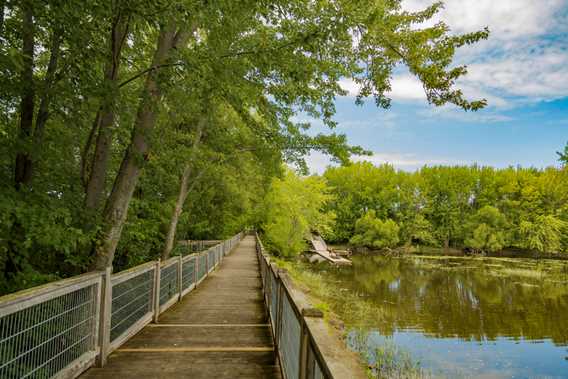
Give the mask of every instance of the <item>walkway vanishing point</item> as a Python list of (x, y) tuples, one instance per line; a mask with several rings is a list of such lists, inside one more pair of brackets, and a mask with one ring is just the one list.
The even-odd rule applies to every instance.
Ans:
[(158, 323), (148, 325), (109, 356), (107, 363), (103, 368), (90, 368), (81, 378), (250, 378), (280, 378), (280, 369), (277, 363), (262, 293), (262, 285), (259, 273), (259, 264), (255, 247), (255, 236), (246, 236), (231, 253), (224, 258), (218, 270), (212, 272), (204, 282), (179, 302), (160, 315)]

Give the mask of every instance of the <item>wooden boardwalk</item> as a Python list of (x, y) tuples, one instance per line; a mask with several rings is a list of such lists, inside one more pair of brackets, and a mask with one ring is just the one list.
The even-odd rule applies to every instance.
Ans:
[(180, 378), (184, 377), (199, 378), (280, 378), (280, 368), (276, 362), (271, 333), (263, 300), (258, 261), (255, 251), (255, 238), (247, 235), (231, 253), (225, 257), (218, 270), (213, 272), (192, 292), (181, 301), (160, 316), (158, 324), (150, 324), (110, 355), (105, 368), (90, 368), (81, 378)]

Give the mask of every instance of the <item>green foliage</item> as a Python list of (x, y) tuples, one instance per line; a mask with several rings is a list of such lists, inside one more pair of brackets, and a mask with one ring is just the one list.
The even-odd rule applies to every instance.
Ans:
[(88, 257), (86, 253), (81, 254), (82, 249), (92, 236), (74, 225), (72, 211), (66, 207), (64, 202), (55, 195), (38, 197), (32, 202), (26, 200), (12, 189), (5, 187), (0, 202), (0, 265), (5, 269), (1, 272), (0, 285), (0, 293), (11, 292), (18, 289), (41, 284), (69, 274), (80, 273), (87, 267)]
[(406, 241), (410, 244), (415, 243), (421, 245), (430, 245), (435, 244), (435, 240), (433, 236), (433, 229), (431, 224), (422, 214), (418, 213), (411, 218), (403, 222), (401, 229), (402, 240)]
[(559, 156), (558, 160), (564, 165), (568, 165), (568, 141), (565, 146), (563, 152), (557, 152), (558, 157)]
[(329, 232), (334, 214), (322, 212), (323, 204), (330, 199), (327, 186), (321, 178), (315, 176), (304, 178), (298, 176), (290, 170), (286, 170), (283, 179), (274, 179), (271, 185), (265, 201), (265, 219), (262, 226), (267, 240), (267, 245), (273, 250), (285, 256), (295, 256), (306, 248), (305, 240), (311, 232), (318, 232), (325, 238)]
[(467, 229), (470, 236), (465, 241), (465, 246), (481, 252), (497, 252), (507, 245), (506, 234), (507, 221), (505, 216), (495, 207), (487, 205), (477, 211), (477, 213), (472, 217)]
[[(423, 83), (430, 104), (454, 104), (468, 111), (485, 105), (484, 99), (466, 99), (454, 83), (466, 73), (465, 67), (452, 64), (456, 49), (488, 37), (485, 30), (456, 36), (443, 22), (429, 27), (420, 27), (442, 8), (437, 3), (420, 12), (404, 12), (399, 1), (365, 0), (361, 2), (293, 1), (171, 1), (121, 0), (108, 3), (93, 0), (44, 2), (28, 0), (4, 2), (0, 39), (0, 193), (1, 290), (20, 288), (56, 275), (64, 277), (88, 270), (96, 247), (106, 246), (97, 238), (108, 226), (105, 207), (113, 214), (113, 187), (121, 178), (128, 188), (119, 195), (127, 198), (113, 234), (119, 239), (113, 267), (116, 271), (158, 256), (171, 220), (185, 166), (191, 169), (189, 192), (176, 230), (179, 238), (223, 238), (248, 225), (261, 223), (263, 211), (257, 206), (284, 162), (305, 171), (304, 156), (314, 150), (329, 154), (336, 163), (348, 164), (350, 155), (367, 153), (360, 147), (349, 146), (344, 135), (331, 132), (314, 134), (307, 123), (295, 121), (306, 114), (334, 128), (335, 98), (343, 93), (339, 80), (350, 79), (362, 85), (358, 102), (371, 95), (378, 106), (388, 108), (392, 74), (403, 65)], [(377, 201), (392, 205), (394, 169), (384, 168), (385, 174), (375, 185), (388, 189), (335, 202), (340, 226), (329, 231), (329, 220), (298, 211), (298, 231), (314, 228), (334, 239), (349, 239), (356, 220), (372, 207), (381, 218), (394, 217), (397, 207), (377, 207)], [(188, 42), (176, 47), (159, 66), (150, 67), (161, 30), (175, 23), (179, 37), (187, 34)], [(101, 174), (100, 203), (87, 207), (87, 186), (95, 161), (102, 162), (100, 148), (108, 155)], [(133, 159), (141, 174), (119, 168), (132, 146), (145, 147)], [(14, 177), (23, 156), (28, 164), (26, 181)], [(98, 115), (112, 111), (110, 126), (103, 131)], [(144, 132), (132, 133), (140, 123), (140, 115), (150, 112)], [(200, 146), (194, 148), (200, 121), (206, 124)], [(273, 231), (288, 224), (281, 220), (271, 220)], [(151, 92), (144, 89), (149, 77), (156, 78)], [(114, 33), (123, 26), (126, 33), (123, 40)], [(25, 46), (32, 44), (33, 57), (26, 53)], [(328, 191), (313, 183), (313, 192)], [(123, 42), (122, 50), (114, 51), (112, 47)], [(31, 125), (22, 122), (24, 112)], [(351, 204), (358, 207), (351, 215)]]
[(355, 235), (349, 240), (353, 245), (377, 249), (392, 248), (398, 244), (399, 240), (399, 226), (392, 220), (388, 219), (384, 221), (379, 219), (377, 219), (375, 211), (371, 210), (356, 221), (355, 228)]
[[(356, 231), (357, 222), (372, 210), (379, 220), (391, 220), (400, 226), (400, 243), (408, 246), (412, 244), (461, 248), (466, 247), (485, 252), (492, 252), (507, 248), (535, 249), (547, 253), (558, 251), (568, 252), (568, 242), (560, 226), (568, 221), (568, 168), (550, 168), (542, 170), (517, 168), (496, 169), (489, 167), (467, 166), (445, 167), (425, 167), (414, 173), (396, 171), (389, 165), (377, 166), (364, 162), (342, 167), (330, 168), (323, 174), (334, 196), (325, 208), (337, 215), (333, 237), (340, 242), (344, 242), (361, 233)], [(560, 225), (550, 220), (560, 220)], [(545, 221), (538, 224), (537, 219)]]
[(524, 247), (542, 252), (559, 252), (561, 248), (562, 237), (568, 228), (568, 223), (557, 218), (551, 215), (539, 215), (533, 222), (529, 221), (522, 221), (520, 225), (520, 232), (523, 237), (521, 242)]

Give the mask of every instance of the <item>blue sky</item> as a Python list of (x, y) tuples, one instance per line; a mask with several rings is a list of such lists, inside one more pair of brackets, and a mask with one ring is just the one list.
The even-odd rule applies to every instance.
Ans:
[[(442, 19), (457, 33), (472, 31), (488, 26), (492, 32), (489, 40), (461, 50), (456, 57), (456, 64), (468, 64), (469, 74), (457, 85), (472, 98), (486, 98), (490, 105), (485, 109), (474, 113), (461, 111), (452, 106), (438, 108), (428, 105), (419, 81), (401, 69), (392, 80), (392, 107), (388, 110), (377, 109), (370, 98), (363, 107), (353, 104), (357, 89), (355, 84), (347, 80), (341, 85), (350, 92), (348, 96), (336, 99), (338, 132), (345, 133), (350, 143), (360, 145), (373, 152), (373, 156), (361, 158), (378, 164), (388, 162), (401, 169), (413, 170), (425, 164), (467, 164), (476, 163), (501, 167), (512, 165), (543, 167), (557, 164), (556, 151), (561, 150), (568, 140), (568, 0), (446, 0), (444, 9), (434, 22)], [(312, 172), (321, 172), (330, 163), (326, 157), (316, 153), (307, 159)], [(409, 10), (421, 9), (429, 4), (429, 0), (405, 0), (402, 5)], [(315, 121), (314, 132), (325, 130)]]

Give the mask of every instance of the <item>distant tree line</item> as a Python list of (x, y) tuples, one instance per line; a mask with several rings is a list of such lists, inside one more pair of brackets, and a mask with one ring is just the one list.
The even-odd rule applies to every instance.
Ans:
[(443, 167), (425, 167), (413, 173), (398, 171), (388, 165), (376, 167), (368, 163), (357, 163), (348, 167), (330, 168), (324, 175), (333, 197), (325, 209), (337, 215), (331, 238), (338, 241), (350, 241), (354, 244), (378, 248), (417, 245), (444, 247), (468, 248), (478, 252), (495, 252), (507, 247), (533, 250), (549, 253), (568, 252), (568, 169), (551, 167), (543, 170), (531, 168), (516, 168), (496, 169), (491, 167), (469, 166)]
[[(312, 231), (318, 231), (330, 242), (345, 243), (374, 250), (428, 246), (439, 248), (466, 249), (475, 253), (488, 253), (510, 248), (543, 253), (568, 253), (568, 166), (542, 169), (513, 167), (502, 169), (478, 166), (424, 167), (414, 173), (396, 170), (390, 165), (375, 166), (366, 161), (341, 167), (328, 168), (322, 177), (299, 178), (291, 174), (282, 182), (272, 183), (267, 209), (275, 209), (265, 223), (266, 235), (275, 249), (289, 255), (299, 252), (301, 248), (291, 251), (293, 237), (284, 238), (286, 230), (290, 236), (296, 232), (296, 243), (305, 248), (301, 241)], [(288, 203), (303, 201), (303, 206)], [(296, 225), (296, 229), (290, 229), (290, 225)], [(291, 184), (299, 181), (305, 184)]]

